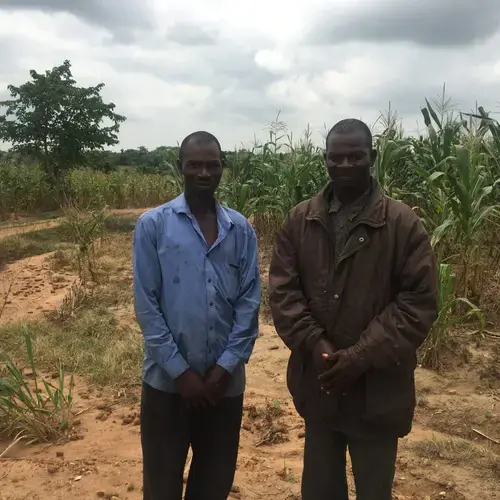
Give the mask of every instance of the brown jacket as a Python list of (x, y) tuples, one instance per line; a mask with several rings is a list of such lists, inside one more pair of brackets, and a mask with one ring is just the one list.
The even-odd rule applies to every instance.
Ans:
[[(408, 206), (383, 195), (376, 181), (365, 208), (354, 220), (337, 268), (334, 264), (334, 237), (328, 212), (333, 187), (329, 183), (317, 196), (298, 205), (291, 211), (277, 236), (270, 268), (269, 283), (270, 306), (277, 332), (291, 351), (287, 380), (298, 411), (308, 421), (319, 421), (340, 431), (361, 436), (386, 433), (404, 436), (410, 431), (415, 404), (414, 371), (416, 367), (416, 351), (425, 339), (438, 313), (435, 261), (428, 236), (418, 217)], [(369, 360), (370, 367), (359, 380), (338, 394), (328, 396), (320, 390), (312, 354), (315, 344), (324, 335), (336, 349), (343, 349), (356, 344), (362, 348), (363, 356)]]

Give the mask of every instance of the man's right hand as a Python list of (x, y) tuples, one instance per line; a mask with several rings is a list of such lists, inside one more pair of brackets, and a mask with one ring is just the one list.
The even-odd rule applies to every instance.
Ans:
[(314, 349), (313, 354), (314, 362), (319, 375), (323, 374), (326, 371), (331, 367), (328, 361), (328, 357), (334, 354), (335, 350), (333, 346), (329, 341), (325, 339), (320, 339), (317, 343)]
[(177, 386), (180, 393), (188, 407), (197, 409), (206, 407), (209, 403), (208, 394), (205, 382), (199, 373), (193, 369), (189, 369), (176, 379)]

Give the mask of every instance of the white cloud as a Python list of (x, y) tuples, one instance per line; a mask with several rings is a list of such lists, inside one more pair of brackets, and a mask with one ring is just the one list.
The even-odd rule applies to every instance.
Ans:
[[(456, 0), (458, 8), (450, 10), (449, 0), (438, 5), (427, 0), (399, 0), (396, 11), (391, 0), (357, 0), (356, 9), (346, 0), (285, 0), (241, 2), (230, 0), (171, 0), (151, 0), (141, 3), (136, 0), (122, 0), (122, 9), (117, 14), (96, 0), (77, 0), (70, 4), (61, 0), (1, 0), (0, 5), (0, 96), (6, 96), (6, 84), (20, 84), (28, 79), (30, 68), (41, 72), (70, 59), (74, 76), (80, 85), (106, 84), (103, 93), (106, 100), (116, 102), (117, 112), (128, 117), (121, 130), (119, 147), (154, 146), (162, 144), (175, 144), (191, 131), (202, 128), (214, 132), (227, 150), (256, 136), (265, 137), (265, 127), (279, 112), (296, 136), (310, 123), (317, 141), (321, 140), (325, 126), (348, 116), (361, 117), (371, 124), (389, 104), (404, 118), (404, 124), (410, 131), (415, 129), (425, 97), (436, 97), (445, 82), (449, 93), (460, 109), (470, 110), (478, 103), (495, 112), (500, 81), (500, 32), (496, 24), (497, 3), (492, 0), (480, 0), (484, 19), (491, 18), (484, 33), (480, 31), (484, 23), (469, 23), (464, 31), (436, 30), (436, 19), (448, 16), (451, 25), (466, 26), (472, 1)], [(395, 25), (395, 16), (402, 20), (412, 16), (416, 26), (406, 31)]]
[(292, 69), (294, 60), (282, 51), (276, 49), (274, 50), (265, 49), (263, 50), (259, 50), (255, 55), (255, 62), (258, 66), (275, 74), (281, 74)]

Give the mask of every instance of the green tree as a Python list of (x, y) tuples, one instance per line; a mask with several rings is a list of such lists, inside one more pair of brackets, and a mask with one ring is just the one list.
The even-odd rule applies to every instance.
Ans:
[(120, 124), (127, 118), (115, 113), (115, 104), (105, 103), (100, 95), (105, 83), (89, 87), (78, 87), (71, 73), (71, 63), (67, 60), (41, 75), (34, 70), (30, 70), (31, 80), (19, 86), (8, 85), (12, 99), (0, 103), (0, 107), (6, 107), (5, 115), (0, 115), (0, 140), (11, 143), (13, 151), (29, 156), (39, 161), (54, 183), (58, 181), (62, 173), (70, 168), (86, 164), (89, 152), (117, 144)]

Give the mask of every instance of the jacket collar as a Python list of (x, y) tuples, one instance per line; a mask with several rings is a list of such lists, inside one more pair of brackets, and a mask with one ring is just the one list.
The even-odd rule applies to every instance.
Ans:
[[(371, 191), (362, 210), (356, 218), (356, 224), (366, 224), (375, 227), (379, 227), (385, 225), (386, 213), (386, 207), (387, 201), (378, 182), (372, 177), (372, 186)], [(333, 193), (333, 182), (328, 182), (320, 191), (317, 195), (310, 200), (306, 216), (309, 219), (319, 219), (327, 222), (331, 205), (331, 201)]]

